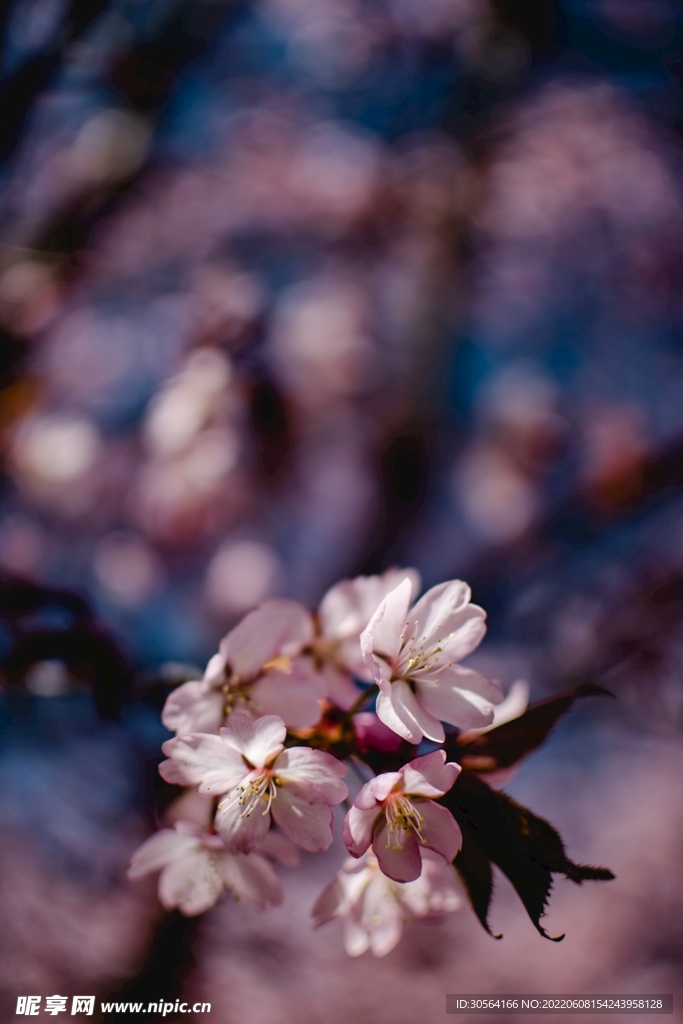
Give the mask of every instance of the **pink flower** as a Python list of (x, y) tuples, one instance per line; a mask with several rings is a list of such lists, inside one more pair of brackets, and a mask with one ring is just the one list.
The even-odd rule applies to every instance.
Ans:
[(278, 877), (269, 861), (258, 853), (238, 854), (230, 853), (220, 838), (189, 822), (178, 821), (173, 829), (163, 829), (147, 839), (133, 855), (128, 873), (128, 878), (135, 879), (160, 870), (158, 892), (160, 901), (166, 909), (178, 908), (187, 916), (198, 915), (211, 907), (227, 889), (240, 898), (247, 899), (264, 908), (268, 903), (279, 904), (283, 899)]
[(364, 659), (380, 689), (377, 701), (377, 714), (382, 721), (399, 735), (413, 743), (419, 742), (424, 737), (442, 743), (445, 737), (442, 721), (466, 729), (486, 726), (493, 720), (493, 706), (503, 699), (499, 688), (475, 671), (457, 663), (478, 646), (485, 633), (485, 611), (470, 603), (470, 588), (460, 580), (444, 583), (431, 589), (409, 610), (412, 586), (406, 579), (384, 599), (360, 639)]
[(216, 733), (228, 713), (238, 707), (256, 714), (278, 714), (290, 728), (302, 728), (314, 725), (322, 715), (319, 700), (325, 696), (325, 685), (310, 660), (296, 657), (314, 636), (311, 614), (297, 602), (279, 599), (268, 601), (245, 617), (220, 643), (219, 651), (209, 662), (202, 680), (186, 682), (169, 695), (161, 718), (167, 728), (181, 735), (199, 732)]
[(383, 873), (397, 882), (409, 882), (419, 877), (421, 869), (420, 846), (432, 849), (450, 863), (461, 847), (462, 837), (459, 827), (450, 812), (430, 798), (441, 796), (452, 787), (461, 769), (459, 765), (445, 762), (446, 752), (438, 749), (403, 766), (400, 771), (378, 775), (360, 790), (344, 822), (342, 834), (348, 850), (355, 857), (361, 857), (371, 845)]
[(419, 576), (415, 569), (391, 569), (381, 575), (343, 580), (328, 590), (321, 602), (317, 616), (318, 631), (312, 645), (314, 655), (327, 682), (329, 699), (340, 708), (348, 709), (360, 694), (349, 675), (371, 682), (372, 676), (363, 659), (360, 647), (360, 637), (383, 598), (406, 578), (410, 580), (414, 593), (419, 592)]
[(419, 878), (407, 883), (396, 883), (382, 873), (376, 857), (367, 852), (360, 860), (348, 859), (332, 883), (321, 893), (312, 910), (316, 927), (336, 918), (343, 918), (345, 926), (345, 949), (350, 956), (359, 956), (369, 948), (376, 957), (383, 957), (394, 948), (400, 939), (405, 921), (421, 918), (437, 918), (460, 907), (457, 877), (454, 868), (440, 857), (427, 850), (422, 850), (422, 870)]
[(247, 853), (260, 845), (268, 832), (272, 818), (291, 841), (308, 851), (328, 848), (332, 840), (333, 806), (345, 799), (349, 792), (341, 779), (347, 772), (346, 766), (327, 753), (305, 747), (283, 748), (287, 728), (281, 718), (271, 715), (252, 721), (242, 712), (234, 712), (218, 736), (199, 733), (166, 741), (162, 748), (169, 758), (160, 765), (160, 772), (166, 781), (182, 785), (199, 785), (199, 793), (222, 796), (214, 824), (231, 852)]

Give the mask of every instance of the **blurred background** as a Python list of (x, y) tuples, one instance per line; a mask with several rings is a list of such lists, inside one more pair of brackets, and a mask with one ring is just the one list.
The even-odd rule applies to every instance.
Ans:
[[(673, 0), (12, 0), (2, 11), (0, 166), (0, 574), (0, 812), (0, 1005), (12, 1020), (17, 994), (129, 993), (208, 1000), (220, 1024), (407, 1024), (444, 1019), (445, 992), (681, 992), (683, 811), (680, 798), (683, 714), (683, 112), (681, 7)], [(539, 937), (501, 876), (491, 920), (500, 942), (487, 937), (466, 904), (444, 924), (413, 924), (386, 960), (347, 960), (336, 924), (312, 934), (309, 907), (343, 859), (340, 845), (286, 875), (286, 906), (261, 914), (228, 900), (196, 923), (162, 915), (151, 884), (124, 882), (127, 858), (159, 818), (154, 778), (164, 733), (158, 714), (169, 685), (202, 665), (237, 618), (271, 595), (291, 596), (313, 607), (336, 579), (395, 565), (416, 565), (426, 585), (464, 577), (489, 613), (489, 633), (473, 663), (504, 685), (528, 677), (535, 700), (588, 680), (606, 686), (618, 697), (578, 705), (506, 788), (560, 829), (573, 859), (612, 867), (616, 882), (557, 885), (546, 927), (568, 935), (558, 946)]]

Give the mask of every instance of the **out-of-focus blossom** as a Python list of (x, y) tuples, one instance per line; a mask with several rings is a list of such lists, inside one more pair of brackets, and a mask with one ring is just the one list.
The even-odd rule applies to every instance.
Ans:
[(197, 268), (192, 277), (192, 331), (204, 343), (228, 342), (232, 346), (239, 342), (247, 325), (260, 313), (266, 298), (265, 283), (255, 275), (221, 263), (210, 262)]
[(319, 896), (312, 910), (315, 924), (319, 926), (337, 918), (344, 919), (344, 940), (347, 953), (351, 956), (358, 956), (370, 949), (376, 957), (383, 957), (396, 946), (402, 934), (404, 923), (418, 918), (437, 918), (458, 909), (461, 903), (457, 878), (454, 868), (439, 856), (422, 849), (422, 870), (419, 877), (409, 883), (399, 883), (390, 879), (383, 873), (375, 856), (368, 852), (359, 860), (348, 858), (335, 878)]
[(327, 681), (329, 698), (339, 707), (349, 708), (358, 697), (358, 692), (349, 679), (349, 674), (366, 681), (372, 681), (372, 674), (365, 663), (360, 647), (360, 636), (385, 596), (404, 579), (410, 579), (413, 596), (419, 591), (419, 575), (415, 569), (391, 569), (381, 575), (344, 580), (332, 587), (323, 597), (317, 613), (317, 632), (312, 644), (312, 650), (321, 672)]
[(121, 604), (133, 607), (144, 602), (163, 584), (164, 572), (160, 560), (151, 547), (141, 538), (132, 533), (114, 532), (103, 537), (95, 551), (93, 563), (98, 580), (108, 595)]
[(450, 864), (462, 845), (462, 834), (450, 811), (433, 801), (451, 789), (461, 769), (455, 762), (446, 763), (446, 751), (438, 750), (409, 762), (398, 771), (378, 775), (363, 787), (357, 795), (343, 825), (343, 837), (348, 850), (355, 857), (361, 857), (371, 845), (383, 873), (398, 882), (409, 882), (420, 876), (421, 868), (420, 847), (425, 846), (442, 856)]
[(296, 657), (312, 639), (313, 629), (310, 614), (298, 603), (281, 598), (266, 602), (244, 618), (221, 642), (218, 653), (209, 661), (202, 681), (188, 681), (171, 693), (164, 708), (162, 719), (167, 728), (182, 734), (200, 731), (216, 732), (229, 712), (237, 708), (260, 714), (280, 714), (289, 727), (300, 728), (314, 725), (320, 717), (319, 699), (325, 695), (325, 684), (308, 660)]
[(224, 397), (232, 376), (232, 368), (228, 358), (215, 349), (199, 349), (191, 354), (181, 374), (167, 382), (150, 404), (143, 427), (143, 435), (149, 449), (154, 455), (162, 457), (174, 456), (187, 449), (199, 432), (204, 428)]
[(473, 446), (459, 462), (453, 480), (453, 488), (457, 502), (461, 507), (470, 526), (483, 540), (494, 543), (506, 543), (520, 536), (532, 523), (540, 507), (540, 497), (536, 484), (496, 445), (484, 442)]
[(485, 611), (470, 603), (471, 591), (463, 581), (444, 582), (428, 591), (410, 611), (412, 585), (407, 578), (384, 599), (361, 638), (363, 656), (380, 690), (377, 701), (377, 713), (381, 720), (399, 735), (412, 742), (419, 742), (424, 736), (436, 742), (443, 742), (445, 735), (441, 721), (463, 728), (481, 727), (493, 721), (493, 706), (504, 699), (499, 688), (475, 671), (457, 663), (477, 647), (485, 633)]
[(356, 393), (365, 386), (372, 352), (372, 345), (368, 333), (366, 302), (361, 289), (354, 283), (328, 275), (293, 286), (284, 293), (275, 311), (270, 346), (273, 362), (282, 381), (303, 408), (318, 413), (331, 403)]
[(282, 719), (270, 714), (253, 722), (241, 712), (234, 712), (218, 736), (195, 734), (167, 741), (162, 748), (169, 758), (160, 765), (160, 772), (166, 781), (182, 785), (199, 785), (201, 793), (223, 796), (216, 815), (216, 828), (232, 852), (250, 852), (263, 842), (270, 827), (271, 816), (287, 837), (298, 846), (310, 851), (328, 848), (332, 840), (333, 806), (347, 797), (348, 790), (342, 779), (347, 767), (327, 753), (306, 747), (283, 748), (287, 729)]
[(27, 517), (16, 514), (7, 516), (0, 523), (0, 566), (10, 573), (30, 577), (35, 573), (44, 558), (47, 546), (47, 539), (37, 523)]
[(218, 549), (207, 567), (204, 588), (208, 604), (214, 612), (225, 614), (243, 613), (253, 608), (270, 595), (280, 579), (281, 569), (278, 557), (270, 546), (261, 542), (248, 540), (226, 542)]
[(95, 425), (87, 418), (73, 414), (54, 413), (36, 417), (23, 423), (15, 437), (12, 454), (16, 467), (24, 476), (46, 485), (57, 485), (71, 484), (85, 474), (93, 465), (100, 451), (100, 439)]
[(30, 335), (45, 328), (57, 314), (59, 310), (62, 290), (55, 280), (53, 268), (46, 262), (33, 259), (26, 259), (13, 264), (0, 274), (0, 321), (20, 333)]
[(282, 900), (281, 886), (277, 875), (268, 860), (258, 853), (232, 853), (228, 851), (220, 837), (209, 833), (190, 822), (178, 821), (173, 829), (162, 829), (146, 840), (133, 856), (128, 873), (130, 880), (160, 871), (158, 891), (160, 901), (166, 909), (179, 908), (184, 915), (191, 916), (201, 914), (210, 908), (226, 890), (232, 891), (237, 898), (244, 898), (264, 908), (269, 904), (279, 904)]

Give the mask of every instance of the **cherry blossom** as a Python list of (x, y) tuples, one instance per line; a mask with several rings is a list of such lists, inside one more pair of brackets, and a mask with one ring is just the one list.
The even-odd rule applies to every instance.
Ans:
[(184, 915), (191, 916), (201, 914), (212, 906), (226, 890), (232, 891), (236, 897), (246, 899), (263, 908), (269, 903), (278, 904), (282, 901), (281, 886), (275, 870), (267, 859), (259, 853), (230, 853), (220, 837), (205, 831), (193, 823), (178, 820), (173, 829), (162, 829), (145, 841), (132, 857), (128, 878), (134, 879), (159, 871), (158, 893), (160, 901), (166, 909), (179, 908)]
[(419, 877), (421, 869), (420, 846), (432, 849), (450, 863), (462, 845), (462, 834), (450, 811), (434, 802), (432, 798), (441, 796), (452, 787), (461, 769), (459, 765), (446, 761), (446, 751), (438, 750), (411, 761), (396, 772), (383, 773), (375, 777), (359, 791), (344, 822), (342, 834), (348, 850), (355, 857), (361, 857), (371, 845), (383, 873), (397, 882), (409, 882)]
[(380, 575), (343, 580), (327, 591), (320, 604), (316, 618), (317, 629), (312, 648), (319, 670), (326, 679), (329, 699), (339, 707), (346, 709), (357, 699), (359, 692), (348, 676), (353, 676), (366, 681), (372, 681), (372, 675), (364, 661), (360, 647), (360, 636), (384, 597), (405, 579), (410, 579), (413, 595), (419, 591), (419, 575), (415, 569), (392, 569)]
[(345, 799), (349, 791), (341, 780), (347, 770), (346, 766), (325, 752), (301, 746), (284, 749), (286, 726), (279, 716), (268, 715), (253, 721), (242, 712), (233, 712), (218, 736), (197, 733), (167, 741), (162, 748), (169, 759), (160, 765), (160, 772), (167, 782), (183, 785), (199, 785), (199, 793), (222, 796), (215, 819), (215, 827), (232, 853), (247, 853), (260, 845), (265, 839), (273, 819), (287, 837), (298, 846), (310, 851), (328, 848), (332, 840), (333, 806)]
[(404, 923), (413, 919), (430, 917), (437, 918), (458, 908), (461, 902), (455, 870), (439, 856), (427, 850), (422, 850), (422, 870), (419, 878), (407, 883), (395, 882), (382, 873), (377, 858), (368, 852), (359, 860), (347, 859), (336, 877), (321, 894), (315, 904), (312, 912), (316, 926), (338, 918), (344, 919), (345, 949), (350, 956), (358, 956), (370, 949), (376, 957), (383, 957), (395, 947), (401, 936)]
[(258, 715), (278, 714), (291, 729), (313, 726), (321, 716), (320, 700), (325, 696), (326, 686), (310, 659), (296, 657), (313, 638), (313, 626), (310, 613), (295, 601), (274, 598), (249, 614), (221, 641), (218, 652), (209, 662), (202, 680), (189, 681), (172, 692), (166, 702), (162, 717), (164, 726), (180, 735), (198, 732), (216, 733), (230, 711), (238, 708)]
[(458, 663), (478, 646), (485, 633), (485, 611), (470, 603), (471, 591), (462, 581), (446, 582), (431, 589), (410, 609), (412, 586), (407, 578), (384, 598), (359, 640), (364, 659), (380, 691), (377, 700), (377, 714), (382, 721), (399, 735), (415, 744), (424, 737), (442, 743), (445, 737), (442, 721), (466, 729), (484, 727), (493, 720), (493, 706), (504, 699), (499, 688), (477, 672)]

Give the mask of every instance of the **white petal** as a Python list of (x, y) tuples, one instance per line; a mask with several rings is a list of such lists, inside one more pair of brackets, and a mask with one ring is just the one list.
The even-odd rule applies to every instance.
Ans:
[(136, 879), (159, 870), (176, 859), (183, 857), (198, 846), (197, 841), (193, 838), (181, 835), (173, 829), (162, 829), (147, 839), (133, 854), (127, 876), (131, 879)]
[(370, 935), (363, 927), (360, 923), (352, 920), (347, 920), (345, 924), (344, 937), (344, 943), (346, 954), (352, 957), (356, 957), (365, 953), (370, 946)]
[(200, 732), (217, 733), (224, 720), (224, 698), (221, 692), (209, 687), (202, 681), (190, 681), (180, 686), (171, 693), (167, 699), (162, 714), (162, 722), (167, 729), (182, 735)]
[(390, 661), (396, 658), (400, 649), (412, 593), (412, 584), (407, 578), (385, 597), (372, 617), (366, 629), (361, 636), (361, 648), (366, 663), (371, 667), (368, 661), (369, 655), (373, 653), (386, 656)]
[(430, 798), (438, 797), (449, 791), (453, 785), (461, 769), (459, 765), (453, 762), (446, 764), (446, 754), (444, 750), (437, 750), (416, 759), (405, 765), (401, 770), (404, 792), (411, 795), (418, 795)]
[(240, 804), (237, 793), (224, 798), (219, 804), (215, 819), (215, 826), (230, 853), (248, 853), (262, 844), (270, 827), (270, 815), (266, 810), (267, 804), (265, 799), (261, 798), (257, 806), (249, 813), (245, 814), (245, 807)]
[(273, 818), (285, 834), (297, 845), (310, 852), (329, 848), (333, 837), (332, 829), (333, 815), (329, 805), (324, 801), (314, 799), (314, 791), (309, 787), (299, 787), (293, 784), (280, 786), (277, 796), (272, 805)]
[(389, 694), (380, 693), (377, 699), (376, 712), (381, 721), (399, 735), (413, 743), (418, 743), (425, 736), (435, 742), (443, 742), (445, 735), (439, 719), (433, 715), (419, 702), (406, 682), (401, 680), (391, 683), (391, 690)]
[(174, 862), (164, 869), (160, 875), (158, 891), (160, 901), (167, 910), (177, 907), (186, 915), (194, 916), (204, 912), (212, 906), (223, 892), (223, 880), (217, 869), (215, 856), (205, 849), (198, 849), (183, 859)]
[(477, 728), (489, 724), (493, 719), (493, 705), (472, 690), (459, 688), (442, 677), (438, 683), (421, 681), (416, 684), (417, 697), (421, 705), (435, 717), (463, 729)]
[(159, 767), (160, 774), (168, 782), (181, 785), (199, 785), (200, 793), (217, 795), (229, 791), (243, 779), (248, 772), (240, 753), (229, 745), (220, 737), (202, 733), (198, 733), (169, 740), (162, 745), (162, 750), (170, 759), (161, 763)]
[(341, 779), (347, 773), (347, 766), (328, 753), (306, 747), (292, 747), (283, 751), (275, 761), (273, 768), (276, 778), (284, 784), (291, 783), (304, 783), (313, 787), (319, 797), (329, 804), (336, 805), (348, 797), (348, 788)]
[(244, 855), (225, 853), (218, 858), (218, 868), (226, 884), (238, 897), (247, 899), (265, 909), (268, 903), (279, 905), (282, 901), (282, 888), (276, 872), (268, 860), (256, 852)]
[(225, 668), (226, 670), (226, 661), (224, 655), (219, 652), (211, 657), (207, 664), (202, 681), (209, 687), (215, 687), (216, 685), (226, 681)]
[(242, 712), (233, 712), (220, 732), (221, 739), (228, 746), (238, 752), (255, 768), (261, 768), (268, 764), (280, 751), (286, 735), (286, 726), (280, 717), (275, 715), (267, 715), (254, 721)]
[(420, 646), (431, 640), (438, 640), (453, 631), (453, 623), (459, 623), (458, 614), (469, 605), (471, 594), (469, 586), (461, 580), (444, 582), (432, 588), (423, 595), (411, 610), (409, 617), (410, 625), (406, 636), (413, 636)]
[(397, 945), (402, 933), (403, 923), (400, 905), (388, 886), (386, 881), (378, 874), (366, 888), (361, 923), (370, 935), (371, 947), (374, 957), (384, 957)]
[(468, 730), (459, 736), (459, 741), (465, 741), (518, 718), (525, 713), (528, 705), (530, 688), (528, 681), (519, 679), (513, 683), (503, 701), (494, 708), (494, 716), (492, 721), (489, 725), (479, 729)]
[(220, 650), (233, 672), (242, 681), (253, 679), (262, 669), (265, 664), (280, 655), (294, 656), (313, 640), (313, 626), (310, 613), (298, 602), (282, 599), (274, 599), (266, 602), (248, 615), (221, 641)]

